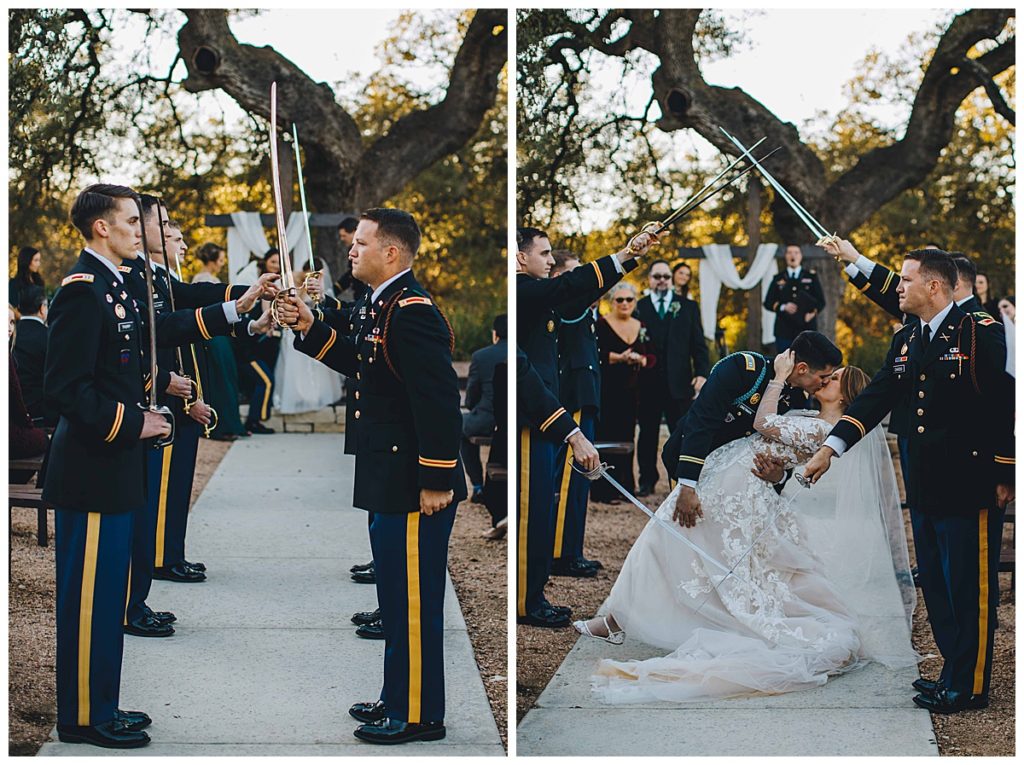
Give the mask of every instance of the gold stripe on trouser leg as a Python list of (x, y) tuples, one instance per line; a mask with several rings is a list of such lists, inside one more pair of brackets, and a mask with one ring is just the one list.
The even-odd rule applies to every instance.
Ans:
[(530, 449), (530, 428), (526, 427), (521, 430), (520, 474), (519, 521), (517, 544), (518, 552), (517, 583), (517, 612), (519, 616), (526, 616), (526, 611), (528, 528), (529, 507)]
[(261, 420), (265, 420), (268, 418), (267, 407), (269, 402), (271, 382), (269, 378), (257, 362), (251, 360), (250, 364), (262, 380), (263, 380), (265, 388), (261, 409)]
[(984, 673), (987, 656), (987, 650), (989, 611), (989, 572), (988, 509), (979, 512), (979, 605), (978, 628), (978, 651), (974, 676), (973, 695), (982, 693), (984, 686)]
[(165, 447), (162, 456), (161, 473), (158, 504), (158, 515), (156, 529), (155, 560), (154, 564), (157, 568), (164, 566), (165, 532), (167, 499), (169, 484), (169, 474), (173, 444)]
[(408, 631), (409, 669), (409, 689), (408, 718), (406, 722), (413, 724), (420, 722), (421, 706), (422, 671), (421, 620), (419, 535), (420, 512), (408, 513), (406, 541), (407, 563)]
[(130, 600), (132, 570), (131, 561), (129, 558), (129, 565), (127, 582), (125, 606), (124, 624), (127, 625), (128, 622), (127, 617), (127, 611)]
[[(572, 468), (572, 448), (566, 445), (566, 453), (559, 495), (554, 538), (553, 557), (557, 559), (562, 557), (564, 529), (567, 506), (567, 496), (571, 480)], [(581, 409), (572, 416), (578, 427), (581, 422)]]
[(88, 515), (81, 588), (78, 644), (78, 723), (81, 727), (90, 725), (90, 684), (91, 634), (101, 518), (101, 513), (91, 512)]

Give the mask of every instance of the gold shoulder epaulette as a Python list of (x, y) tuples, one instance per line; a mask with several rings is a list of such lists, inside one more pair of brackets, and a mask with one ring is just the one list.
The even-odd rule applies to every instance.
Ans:
[(411, 297), (402, 299), (398, 302), (399, 307), (405, 307), (409, 305), (419, 304), (432, 305), (432, 301), (428, 298), (420, 296)]
[(81, 273), (75, 273), (77, 274), (72, 274), (66, 277), (62, 280), (61, 286), (66, 286), (69, 284), (77, 282), (92, 283), (95, 278), (93, 274)]
[(129, 266), (121, 265), (122, 266), (118, 266), (118, 270), (123, 273), (131, 273), (133, 269)]

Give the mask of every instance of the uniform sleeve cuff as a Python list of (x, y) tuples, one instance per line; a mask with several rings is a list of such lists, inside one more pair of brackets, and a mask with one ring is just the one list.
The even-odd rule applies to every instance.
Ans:
[(824, 445), (832, 449), (835, 453), (837, 457), (841, 456), (844, 454), (848, 447), (845, 441), (837, 436), (831, 435), (827, 437)]
[(869, 278), (875, 266), (874, 262), (862, 255), (860, 255), (853, 265), (855, 266), (857, 270), (864, 274), (864, 275)]
[(223, 304), (224, 308), (224, 313), (228, 323), (233, 325), (239, 321), (239, 317), (236, 304), (234, 301), (228, 301)]

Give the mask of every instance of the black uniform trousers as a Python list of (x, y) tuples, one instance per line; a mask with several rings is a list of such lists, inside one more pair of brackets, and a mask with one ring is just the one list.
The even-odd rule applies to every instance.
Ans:
[(135, 513), (131, 554), (131, 563), (125, 621), (134, 621), (145, 614), (145, 603), (152, 585), (158, 539), (166, 525), (167, 510), (174, 487), (171, 481), (171, 469), (175, 454), (179, 447), (176, 436), (175, 443), (160, 449), (147, 445), (145, 454), (147, 475), (146, 492), (146, 504)]
[(112, 720), (118, 707), (124, 635), (123, 622), (128, 573), (132, 544), (133, 512), (105, 514), (57, 508), (55, 514), (56, 598), (56, 667), (58, 724), (62, 726), (92, 726)]
[(443, 721), (445, 716), (443, 640), (444, 634), (443, 611), (446, 580), (448, 545), (458, 503), (454, 502), (442, 511), (427, 516), (417, 511), (408, 514), (374, 513), (370, 531), (378, 598), (385, 638), (384, 665), (384, 680), (381, 697), (389, 718), (410, 723)]
[(637, 457), (639, 469), (639, 485), (656, 485), (659, 476), (657, 466), (660, 429), (663, 417), (667, 420), (669, 431), (673, 430), (678, 422), (686, 413), (688, 406), (684, 408), (670, 394), (666, 378), (655, 371), (657, 382), (647, 386), (642, 386), (640, 391), (638, 413), (639, 434), (637, 440)]
[(198, 445), (203, 429), (203, 425), (186, 416), (178, 419), (169, 472), (165, 511), (157, 517), (154, 567), (173, 566), (185, 560), (185, 539), (198, 450)]
[(517, 477), (518, 509), (517, 565), (517, 615), (521, 617), (539, 608), (545, 602), (544, 589), (549, 577), (552, 560), (554, 472), (557, 445), (544, 437), (537, 427), (519, 427), (519, 473)]
[[(568, 444), (563, 444), (558, 451), (555, 463), (556, 474), (554, 478), (555, 498), (552, 558), (572, 561), (583, 557), (583, 546), (591, 481), (571, 467), (572, 451)], [(585, 407), (572, 415), (585, 438), (593, 443), (596, 429), (596, 408)]]
[(998, 590), (998, 571), (1003, 511), (996, 509), (979, 511), (977, 515), (943, 517), (925, 514), (914, 508), (910, 512), (920, 581), (933, 634), (944, 662), (939, 681), (945, 688), (970, 695), (987, 694), (989, 689), (994, 635), (997, 624)]
[(252, 424), (269, 419), (272, 409), (272, 395), (274, 387), (274, 369), (272, 364), (260, 359), (255, 359), (249, 361), (249, 366), (255, 376), (253, 391), (250, 397), (250, 405), (245, 424)]

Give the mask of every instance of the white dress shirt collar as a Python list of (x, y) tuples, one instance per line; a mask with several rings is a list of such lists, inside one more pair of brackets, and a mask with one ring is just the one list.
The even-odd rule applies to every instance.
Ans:
[(377, 299), (389, 285), (411, 271), (411, 268), (407, 268), (388, 279), (377, 287), (372, 293), (370, 301), (372, 303), (376, 301)]
[(90, 248), (86, 247), (85, 250), (87, 252), (95, 258), (113, 273), (118, 282), (123, 282), (123, 278), (117, 267), (109, 260)]
[(930, 337), (934, 338), (936, 335), (946, 317), (952, 309), (954, 303), (950, 302), (946, 307), (937, 314), (928, 322), (921, 320), (921, 328), (923, 334), (924, 326), (926, 325), (930, 327)]

